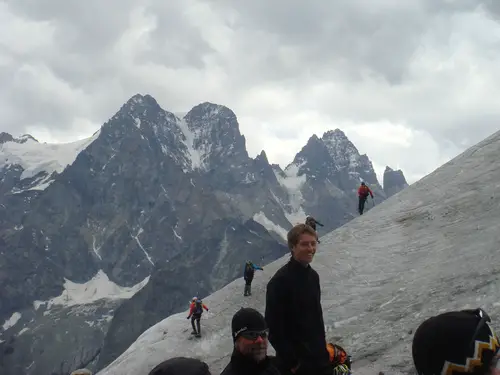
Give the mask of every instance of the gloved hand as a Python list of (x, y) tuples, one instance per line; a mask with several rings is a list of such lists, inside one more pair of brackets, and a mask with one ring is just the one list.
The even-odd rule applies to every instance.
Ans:
[(189, 316), (185, 319), (190, 319), (190, 316)]

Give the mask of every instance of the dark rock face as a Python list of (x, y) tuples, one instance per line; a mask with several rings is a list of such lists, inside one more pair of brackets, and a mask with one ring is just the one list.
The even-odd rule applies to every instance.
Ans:
[(400, 170), (394, 170), (387, 166), (384, 172), (383, 181), (383, 185), (387, 198), (399, 192), (409, 186), (406, 180), (402, 171)]
[[(116, 358), (145, 330), (170, 314), (185, 310), (190, 297), (207, 295), (242, 275), (244, 261), (248, 259), (265, 264), (287, 253), (286, 232), (297, 222), (303, 222), (306, 214), (312, 214), (326, 226), (320, 232), (328, 232), (354, 217), (356, 210), (356, 190), (361, 180), (366, 181), (380, 200), (385, 198), (367, 155), (361, 155), (340, 129), (325, 133), (321, 139), (314, 135), (285, 170), (270, 164), (264, 151), (255, 158), (249, 157), (236, 115), (226, 107), (210, 103), (198, 104), (182, 118), (162, 109), (151, 95), (138, 95), (133, 97), (89, 139), (46, 149), (30, 136), (15, 138), (5, 132), (0, 134), (0, 319), (4, 322), (18, 312), (22, 316), (16, 324), (0, 330), (1, 374), (67, 374), (75, 368), (84, 366), (94, 370), (104, 367)], [(58, 304), (35, 302), (51, 300), (67, 290), (66, 280), (84, 284), (101, 272), (110, 278), (95, 290), (115, 289), (96, 300), (87, 301), (83, 298), (70, 305), (60, 299)], [(43, 162), (36, 165), (19, 156), (19, 147), (31, 147), (29, 156), (51, 151)], [(123, 295), (112, 282), (126, 288), (146, 284), (138, 293)], [(67, 157), (62, 162), (58, 153)]]
[(0, 374), (32, 374), (35, 367), (38, 373), (49, 374), (68, 374), (77, 368), (86, 367), (92, 367), (99, 356), (106, 330), (113, 316), (114, 310), (122, 301), (110, 301), (102, 300), (83, 306), (56, 306), (48, 310), (41, 308), (37, 311), (26, 311), (16, 325), (10, 329), (19, 331), (9, 336), (8, 340), (0, 344)]

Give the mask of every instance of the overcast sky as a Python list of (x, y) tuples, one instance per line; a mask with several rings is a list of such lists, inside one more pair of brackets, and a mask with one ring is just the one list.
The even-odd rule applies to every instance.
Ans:
[(28, 133), (45, 142), (66, 142), (89, 136), (117, 111), (123, 103), (136, 93), (153, 95), (164, 109), (174, 112), (187, 111), (195, 105), (207, 101), (226, 105), (236, 113), (251, 156), (265, 149), (271, 162), (286, 166), (314, 132), (319, 136), (329, 129), (341, 128), (362, 153), (367, 153), (380, 176), (386, 165), (403, 170), (410, 183), (419, 179), (462, 151), (498, 130), (500, 114), (500, 0), (307, 0), (187, 0), (177, 1), (155, 0), (2, 0), (0, 5), (0, 130), (17, 135)]

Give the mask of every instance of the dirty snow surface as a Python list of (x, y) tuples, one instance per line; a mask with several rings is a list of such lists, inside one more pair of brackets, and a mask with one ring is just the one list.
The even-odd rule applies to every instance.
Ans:
[[(323, 237), (312, 266), (319, 272), (322, 286), (322, 302), (328, 340), (339, 343), (348, 349), (354, 357), (356, 374), (412, 374), (411, 344), (412, 334), (420, 322), (429, 316), (446, 310), (482, 306), (495, 318), (500, 310), (499, 252), (500, 234), (500, 131), (464, 153), (420, 181), (392, 197), (364, 215)], [(266, 283), (279, 267), (287, 261), (287, 256), (264, 267), (264, 271), (257, 274), (253, 283), (253, 297), (243, 297), (243, 279), (238, 279), (203, 300), (211, 310), (202, 317), (202, 339), (190, 339), (190, 321), (186, 319), (189, 296), (186, 296), (186, 312), (171, 316), (145, 331), (131, 347), (98, 375), (127, 375), (146, 374), (161, 361), (174, 356), (184, 355), (199, 358), (207, 362), (213, 374), (218, 374), (228, 362), (232, 347), (230, 325), (233, 314), (241, 307), (250, 306), (264, 312)], [(500, 325), (498, 319), (493, 325), (498, 329)]]

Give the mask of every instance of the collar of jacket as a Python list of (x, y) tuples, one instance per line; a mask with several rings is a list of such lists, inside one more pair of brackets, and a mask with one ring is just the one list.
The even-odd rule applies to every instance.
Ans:
[(267, 355), (266, 358), (260, 362), (255, 362), (252, 358), (245, 356), (240, 352), (234, 348), (231, 358), (231, 362), (234, 367), (239, 372), (243, 374), (257, 374), (267, 368), (270, 364), (270, 359)]
[(295, 270), (295, 268), (306, 271), (310, 270), (311, 268), (310, 264), (305, 265), (299, 262), (292, 256), (290, 259), (290, 264)]

